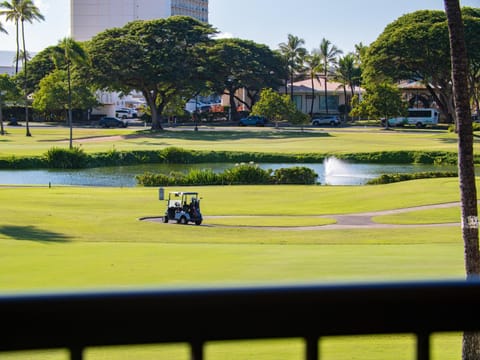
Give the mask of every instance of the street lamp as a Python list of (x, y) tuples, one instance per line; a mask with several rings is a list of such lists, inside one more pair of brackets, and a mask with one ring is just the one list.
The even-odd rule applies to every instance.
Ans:
[(3, 118), (2, 108), (3, 96), (7, 93), (4, 91), (0, 91), (0, 133), (1, 135), (5, 135), (4, 129)]

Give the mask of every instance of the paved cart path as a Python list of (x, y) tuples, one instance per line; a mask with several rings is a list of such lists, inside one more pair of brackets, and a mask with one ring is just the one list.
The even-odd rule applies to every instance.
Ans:
[[(457, 207), (461, 205), (459, 201), (448, 203), (438, 204), (388, 210), (348, 214), (338, 215), (339, 214), (327, 215), (319, 215), (318, 218), (336, 219), (336, 224), (309, 226), (247, 226), (225, 225), (208, 224), (208, 219), (223, 218), (229, 218), (238, 217), (241, 215), (215, 216), (204, 216), (204, 226), (217, 227), (226, 227), (230, 228), (234, 227), (263, 229), (274, 230), (293, 230), (297, 231), (312, 230), (329, 230), (348, 229), (375, 228), (380, 229), (385, 228), (408, 228), (431, 227), (443, 227), (460, 226), (459, 222), (452, 223), (430, 224), (413, 224), (409, 225), (391, 224), (382, 224), (376, 223), (371, 219), (376, 216), (400, 214), (401, 213), (424, 210)], [(145, 221), (162, 222), (163, 217), (148, 217), (140, 219)], [(261, 217), (257, 215), (252, 215), (252, 217)], [(240, 216), (245, 217), (245, 215)]]

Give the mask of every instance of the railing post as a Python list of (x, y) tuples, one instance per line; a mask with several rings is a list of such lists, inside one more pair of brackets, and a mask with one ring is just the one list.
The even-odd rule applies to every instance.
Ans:
[(204, 343), (202, 342), (191, 342), (190, 344), (191, 356), (191, 360), (203, 360), (204, 356), (203, 351), (204, 347)]
[(314, 336), (310, 336), (305, 338), (306, 344), (306, 360), (319, 360), (319, 348), (318, 344), (319, 342), (319, 338)]
[(72, 347), (68, 350), (70, 350), (70, 360), (83, 360), (83, 348), (81, 347)]
[(430, 358), (430, 334), (428, 333), (418, 333), (416, 334), (417, 340), (417, 360), (429, 360)]

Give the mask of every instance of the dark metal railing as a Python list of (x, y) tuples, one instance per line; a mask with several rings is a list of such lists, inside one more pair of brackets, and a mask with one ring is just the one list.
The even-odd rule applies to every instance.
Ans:
[(204, 344), (208, 341), (285, 338), (305, 338), (306, 360), (319, 359), (319, 339), (326, 336), (399, 333), (411, 333), (417, 336), (417, 360), (428, 360), (430, 351), (430, 335), (435, 332), (454, 331), (474, 331), (480, 329), (480, 280), (460, 281), (418, 282), (378, 284), (286, 286), (209, 289), (145, 290), (81, 293), (33, 294), (0, 295), (0, 351), (63, 348), (69, 348), (72, 360), (82, 360), (84, 348), (96, 346), (160, 343), (190, 343), (192, 360), (204, 359)]

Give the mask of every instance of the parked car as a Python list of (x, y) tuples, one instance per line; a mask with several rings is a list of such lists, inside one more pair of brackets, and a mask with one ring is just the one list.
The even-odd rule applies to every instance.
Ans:
[(267, 123), (267, 119), (265, 117), (259, 116), (250, 116), (240, 119), (239, 124), (239, 126), (247, 126), (251, 125), (256, 126), (263, 126)]
[(192, 99), (188, 101), (185, 106), (185, 110), (189, 112), (190, 113), (192, 113), (196, 111), (203, 112), (208, 112), (210, 109), (210, 104), (205, 103), (197, 101), (196, 101), (193, 99)]
[(341, 122), (339, 116), (335, 115), (324, 115), (326, 116), (321, 116), (313, 118), (311, 121), (311, 125), (315, 126), (326, 125), (338, 126)]
[(123, 109), (119, 109), (115, 111), (115, 116), (118, 118), (124, 119), (131, 118), (135, 118), (137, 117), (137, 113), (134, 109), (130, 109), (124, 108)]
[(107, 128), (114, 127), (122, 127), (124, 128), (128, 126), (128, 122), (127, 121), (123, 119), (124, 120), (114, 117), (104, 117), (99, 121), (98, 125), (101, 127)]

